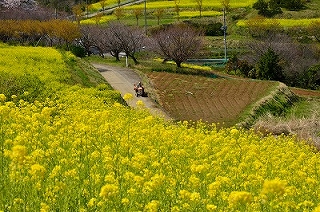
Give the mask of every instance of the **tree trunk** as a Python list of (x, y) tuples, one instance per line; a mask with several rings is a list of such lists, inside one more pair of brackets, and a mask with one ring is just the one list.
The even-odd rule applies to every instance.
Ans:
[(119, 52), (111, 51), (110, 50), (110, 54), (117, 59), (116, 60), (116, 61), (120, 61)]
[(168, 60), (169, 62), (170, 58), (166, 58), (164, 59), (163, 59), (162, 63), (165, 64)]
[(99, 55), (103, 58), (104, 58), (103, 50), (101, 48), (97, 47), (99, 51)]
[(132, 55), (129, 55), (130, 58), (132, 58), (135, 64), (135, 65), (139, 64), (139, 63), (136, 58)]

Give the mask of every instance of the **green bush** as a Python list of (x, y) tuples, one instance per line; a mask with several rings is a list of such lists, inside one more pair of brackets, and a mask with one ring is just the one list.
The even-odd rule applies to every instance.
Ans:
[(289, 10), (296, 11), (300, 10), (305, 8), (305, 2), (307, 1), (303, 0), (284, 0), (280, 1), (282, 2), (284, 7)]
[(300, 87), (308, 89), (312, 89), (315, 90), (320, 89), (320, 65), (316, 65), (309, 68), (309, 69), (303, 72), (299, 78), (298, 85), (299, 83), (299, 87)]
[(223, 27), (222, 23), (218, 22), (201, 23), (189, 20), (186, 20), (183, 22), (197, 29), (202, 30), (205, 36), (222, 36), (223, 34), (222, 25)]
[(282, 66), (281, 68), (279, 55), (276, 54), (273, 49), (269, 48), (266, 52), (266, 53), (261, 56), (258, 62), (257, 67), (257, 77), (258, 79), (267, 80), (274, 80), (283, 81), (284, 79), (283, 67)]
[(255, 78), (255, 73), (253, 76), (254, 67), (247, 62), (249, 61), (244, 60), (240, 60), (236, 55), (232, 55), (229, 59), (225, 67), (226, 70), (229, 74), (233, 72), (237, 75), (243, 76), (244, 77), (248, 77)]
[(205, 31), (205, 35), (208, 36), (222, 36), (223, 34), (222, 25), (223, 27), (222, 23), (218, 22), (216, 23), (211, 23), (207, 25), (204, 26)]
[(272, 0), (268, 2), (264, 0), (258, 0), (257, 2), (253, 4), (253, 8), (257, 10), (258, 10), (258, 14), (259, 14), (266, 17), (271, 17), (277, 14), (281, 14), (282, 12), (282, 11), (279, 5), (276, 1)]
[(86, 56), (86, 52), (84, 48), (79, 46), (77, 46), (73, 45), (75, 46), (71, 46), (71, 51), (75, 56), (80, 57), (82, 58)]
[(277, 14), (281, 14), (282, 12), (281, 6), (283, 8), (284, 8), (288, 9), (286, 10), (297, 11), (303, 9), (307, 6), (305, 6), (306, 1), (304, 0), (273, 0), (267, 1), (263, 0), (259, 0), (253, 4), (253, 8), (257, 10), (258, 10), (258, 14), (259, 14), (266, 17), (271, 17)]

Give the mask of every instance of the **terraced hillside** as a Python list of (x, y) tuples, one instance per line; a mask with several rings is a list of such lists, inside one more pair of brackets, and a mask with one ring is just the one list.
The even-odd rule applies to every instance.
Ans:
[(225, 126), (231, 126), (238, 122), (241, 117), (250, 107), (254, 103), (264, 96), (278, 85), (278, 83), (265, 81), (251, 80), (244, 80), (220, 78), (210, 78), (199, 76), (175, 74), (173, 73), (157, 72), (153, 72), (148, 75), (157, 91), (158, 98), (161, 105), (169, 112), (172, 117), (178, 120), (191, 120), (195, 121), (201, 119), (201, 121), (219, 123)]

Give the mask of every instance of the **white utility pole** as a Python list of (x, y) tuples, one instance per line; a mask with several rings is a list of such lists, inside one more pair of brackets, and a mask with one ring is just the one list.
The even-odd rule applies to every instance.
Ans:
[(145, 30), (145, 34), (147, 34), (147, 5), (146, 7), (147, 3), (147, 0), (145, 0), (144, 3), (144, 20), (145, 18), (144, 22), (145, 20), (144, 26)]
[(227, 42), (226, 33), (227, 29), (226, 20), (226, 9), (224, 6), (223, 13), (223, 27), (222, 27), (224, 34), (224, 55), (225, 53), (224, 57), (226, 63), (227, 61)]

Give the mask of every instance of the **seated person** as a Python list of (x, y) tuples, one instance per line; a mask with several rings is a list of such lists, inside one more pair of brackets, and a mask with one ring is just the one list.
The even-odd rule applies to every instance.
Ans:
[(139, 82), (138, 85), (134, 84), (134, 89), (137, 94), (140, 89), (141, 91), (140, 90), (141, 94), (144, 94), (144, 87), (143, 87), (141, 82)]

